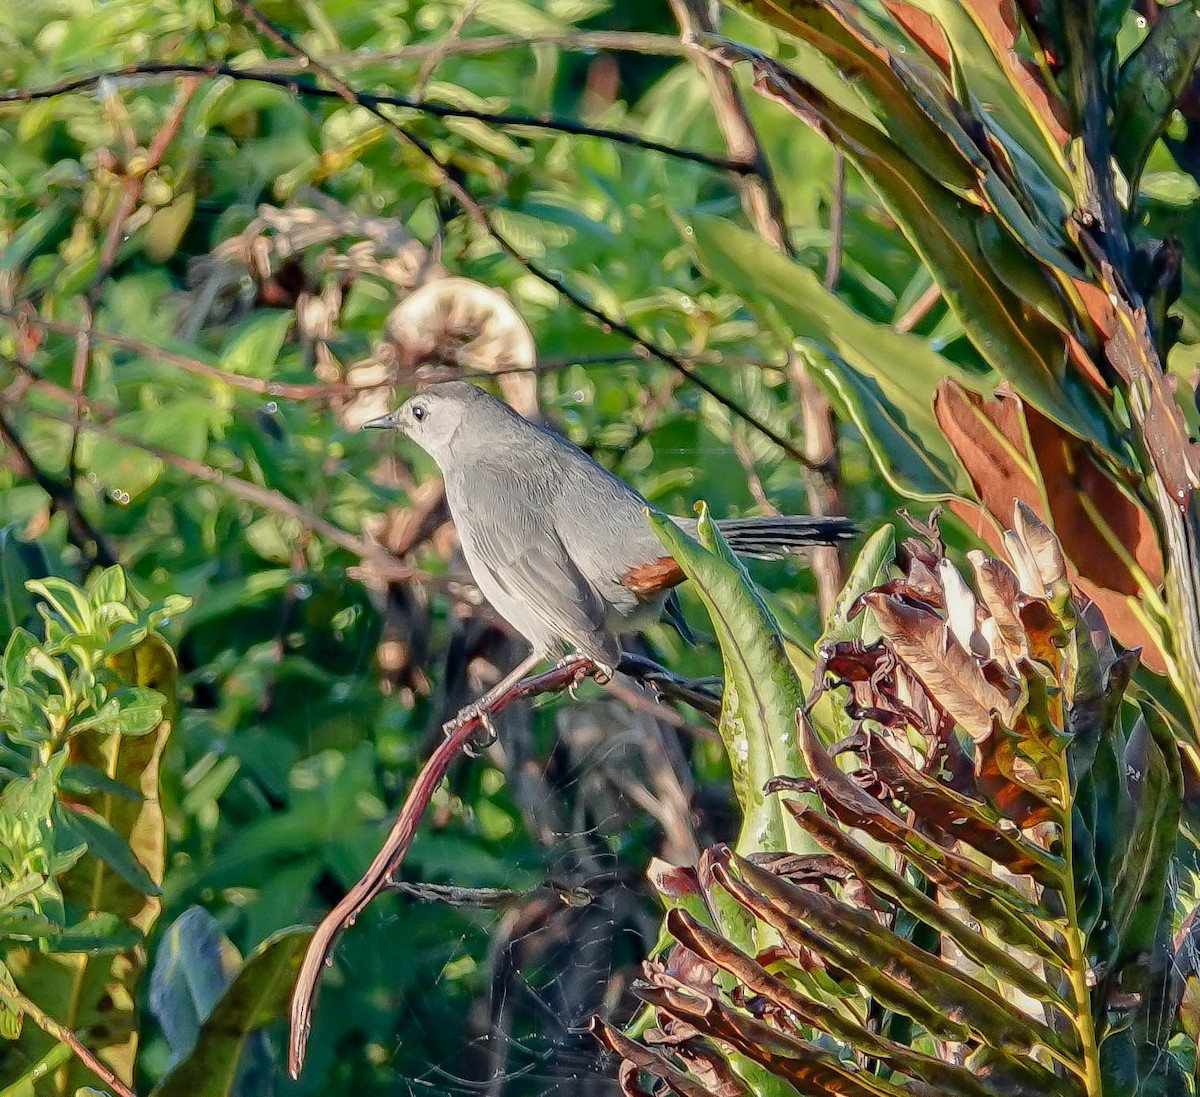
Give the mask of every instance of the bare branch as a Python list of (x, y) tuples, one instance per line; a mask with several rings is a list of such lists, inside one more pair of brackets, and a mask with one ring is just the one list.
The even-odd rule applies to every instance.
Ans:
[[(300, 401), (340, 395), (354, 390), (345, 384), (315, 383), (296, 384), (277, 382), (243, 375), (220, 369), (200, 359), (167, 350), (150, 343), (113, 332), (93, 330), (88, 334), (92, 341), (107, 343), (181, 368), (195, 374), (263, 395)], [(78, 337), (84, 330), (81, 325), (45, 319), (0, 306), (0, 317), (16, 323), (70, 336)]]
[(416, 569), (402, 563), (382, 548), (331, 523), (277, 490), (266, 488), (203, 463), (129, 436), (108, 426), (75, 416), (63, 416), (40, 410), (30, 410), (40, 417), (68, 424), (142, 451), (204, 482), (215, 485), (252, 504), (288, 517), (373, 565), (389, 578), (408, 581), (419, 576)]
[[(336, 939), (382, 891), (392, 886), (431, 797), (454, 759), (461, 753), (480, 726), (480, 719), (465, 722), (440, 742), (417, 776), (383, 845), (362, 877), (322, 921), (315, 931), (301, 966), (292, 998), (288, 1068), (292, 1078), (298, 1078), (303, 1064), (318, 979)], [(595, 671), (594, 665), (586, 659), (576, 659), (545, 673), (525, 678), (490, 706), (494, 714), (522, 699), (549, 692), (561, 692)]]
[[(77, 334), (72, 367), (72, 390), (75, 398), (74, 413), (80, 415), (85, 404), (85, 392), (91, 359), (92, 335), (95, 313), (103, 287), (115, 264), (127, 220), (133, 213), (142, 194), (146, 179), (159, 167), (180, 127), (187, 106), (199, 85), (198, 78), (191, 78), (182, 83), (171, 111), (148, 146), (140, 170), (124, 172), (117, 207), (109, 223), (96, 268), (84, 297), (84, 321)], [(67, 480), (73, 483), (77, 474), (79, 431), (73, 428), (69, 447)]]
[[(391, 121), (378, 114), (378, 108), (391, 107), (409, 109), (434, 117), (476, 120), (497, 126), (537, 129), (578, 136), (594, 137), (740, 175), (753, 174), (756, 169), (754, 165), (697, 150), (682, 148), (623, 130), (591, 125), (561, 116), (504, 111), (486, 111), (421, 100), (412, 97), (355, 91), (349, 101), (368, 109), (390, 125)], [(171, 77), (186, 75), (228, 78), (271, 85), (295, 95), (329, 99), (346, 97), (340, 93), (288, 75), (257, 69), (245, 69), (221, 63), (143, 62), (63, 81), (39, 89), (11, 89), (0, 91), (0, 103), (26, 103), (94, 89), (102, 83), (127, 79)]]
[[(554, 46), (573, 52), (622, 52), (653, 56), (678, 56), (687, 51), (677, 36), (644, 32), (608, 31), (597, 30), (560, 32), (528, 35), (502, 34), (462, 38), (452, 41), (442, 38), (428, 40), (393, 49), (367, 49), (324, 55), (325, 64), (366, 66), (425, 59), (435, 54), (442, 56), (467, 56), (504, 52), (541, 45)], [(306, 71), (302, 62), (294, 58), (268, 60), (259, 66), (260, 71), (295, 74)]]

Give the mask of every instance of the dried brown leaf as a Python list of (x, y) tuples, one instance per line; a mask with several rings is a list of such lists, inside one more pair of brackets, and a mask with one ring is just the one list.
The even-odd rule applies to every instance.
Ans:
[(918, 678), (933, 701), (953, 718), (975, 740), (990, 735), (993, 714), (998, 714), (1006, 721), (1012, 718), (1013, 700), (987, 680), (975, 661), (951, 635), (945, 623), (937, 614), (909, 606), (896, 599), (869, 593), (863, 599), (874, 613), (882, 633), (896, 653)]

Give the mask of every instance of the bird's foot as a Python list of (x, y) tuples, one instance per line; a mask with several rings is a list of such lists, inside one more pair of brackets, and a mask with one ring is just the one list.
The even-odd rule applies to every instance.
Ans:
[(476, 757), (484, 750), (496, 741), (497, 734), (489, 705), (477, 701), (465, 706), (453, 717), (443, 724), (443, 731), (448, 737), (467, 724), (473, 722), (478, 722), (480, 730), (463, 745), (464, 752), (470, 757)]
[(615, 670), (589, 658), (578, 652), (574, 652), (560, 659), (556, 665), (556, 670), (575, 665), (576, 669), (573, 680), (567, 687), (567, 691), (572, 700), (577, 700), (577, 689), (587, 677), (591, 677), (601, 686), (605, 685), (612, 680)]

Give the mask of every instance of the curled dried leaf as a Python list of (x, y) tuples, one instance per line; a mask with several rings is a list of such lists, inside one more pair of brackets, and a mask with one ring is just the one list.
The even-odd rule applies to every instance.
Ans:
[(1070, 594), (1066, 565), (1058, 540), (1053, 532), (1029, 506), (1019, 499), (1014, 502), (1013, 531), (1020, 540), (1032, 561), (1047, 597), (1054, 603), (1065, 603)]

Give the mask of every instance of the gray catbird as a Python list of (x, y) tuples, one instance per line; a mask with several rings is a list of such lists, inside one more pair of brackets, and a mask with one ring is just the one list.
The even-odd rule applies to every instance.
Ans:
[[(635, 631), (657, 617), (671, 588), (685, 577), (648, 524), (643, 496), (571, 443), (521, 417), (506, 404), (466, 381), (431, 385), (391, 413), (363, 424), (366, 428), (399, 429), (428, 452), (442, 471), (449, 506), (471, 574), (487, 600), (533, 646), (530, 657), (447, 726), (486, 716), (490, 705), (541, 660), (561, 648), (584, 655), (609, 677), (622, 659), (617, 633)], [(734, 551), (747, 556), (770, 557), (805, 546), (836, 543), (853, 536), (853, 526), (843, 518), (782, 516), (729, 519), (716, 523)], [(673, 518), (682, 529), (695, 534), (695, 519)]]

